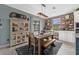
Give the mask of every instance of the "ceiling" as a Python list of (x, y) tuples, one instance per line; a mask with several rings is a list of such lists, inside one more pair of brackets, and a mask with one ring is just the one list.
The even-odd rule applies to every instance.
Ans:
[(77, 8), (79, 7), (79, 4), (43, 4), (47, 7), (43, 7), (42, 4), (8, 4), (8, 6), (18, 9), (23, 11), (37, 16), (38, 11), (39, 12), (42, 12), (43, 13), (49, 17), (51, 17), (64, 14), (72, 12)]

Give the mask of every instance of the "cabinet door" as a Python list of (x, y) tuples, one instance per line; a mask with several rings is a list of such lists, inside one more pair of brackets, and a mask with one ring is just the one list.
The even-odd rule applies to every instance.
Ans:
[(64, 34), (63, 38), (64, 37), (63, 41), (68, 41), (68, 36), (67, 31), (63, 31), (63, 36)]
[(73, 31), (64, 31), (63, 34), (64, 34), (63, 38), (64, 36), (63, 41), (70, 42), (74, 43), (75, 41), (75, 32)]
[(66, 36), (67, 34), (67, 41), (70, 42), (75, 43), (75, 32), (73, 31), (67, 31)]
[(59, 40), (70, 42), (76, 43), (75, 42), (75, 32), (73, 31), (59, 31)]
[(66, 39), (66, 33), (63, 31), (59, 31), (59, 40), (61, 40), (65, 41)]

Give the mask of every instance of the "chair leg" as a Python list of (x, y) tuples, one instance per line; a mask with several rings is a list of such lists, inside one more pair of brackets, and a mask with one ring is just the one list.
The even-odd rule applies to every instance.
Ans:
[(29, 55), (30, 48), (29, 46), (28, 49), (28, 53)]
[(51, 46), (55, 47), (57, 46), (53, 43), (52, 42)]
[(33, 54), (37, 53), (36, 52), (35, 53), (36, 49), (34, 45), (34, 47)]

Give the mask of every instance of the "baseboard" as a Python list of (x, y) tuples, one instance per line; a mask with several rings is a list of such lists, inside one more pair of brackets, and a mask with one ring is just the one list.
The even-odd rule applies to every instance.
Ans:
[(13, 46), (10, 46), (10, 48), (16, 48), (24, 46), (29, 44), (28, 43), (24, 43), (22, 44), (17, 45)]

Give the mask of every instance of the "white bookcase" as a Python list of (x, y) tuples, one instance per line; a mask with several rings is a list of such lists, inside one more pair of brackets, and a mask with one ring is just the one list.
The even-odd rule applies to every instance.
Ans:
[(26, 20), (28, 19), (23, 19), (15, 18), (11, 18), (10, 23), (10, 46), (13, 46), (24, 43), (28, 43), (28, 38), (29, 40), (28, 35), (28, 23), (30, 22)]

